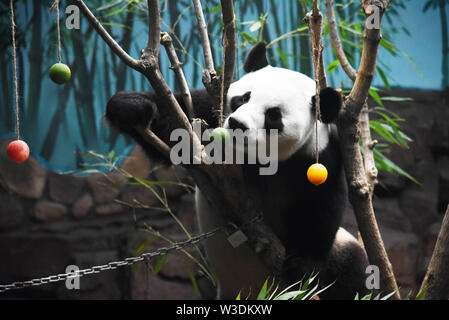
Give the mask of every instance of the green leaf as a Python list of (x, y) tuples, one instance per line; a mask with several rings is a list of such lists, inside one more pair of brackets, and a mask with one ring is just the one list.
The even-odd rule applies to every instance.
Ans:
[(374, 158), (376, 163), (376, 167), (380, 170), (385, 170), (388, 172), (392, 173), (396, 173), (405, 177), (417, 184), (420, 184), (416, 179), (402, 169), (389, 159), (385, 156), (379, 151), (379, 150), (375, 149), (373, 150)]
[(148, 245), (152, 243), (151, 242), (157, 237), (153, 236), (151, 237), (141, 244), (136, 250), (136, 254), (137, 256), (143, 253), (143, 252)]
[(103, 5), (96, 9), (96, 11), (101, 11), (108, 10), (114, 7), (115, 6), (119, 5), (121, 3), (125, 1), (123, 0), (117, 0), (117, 1), (107, 4)]
[(287, 292), (283, 294), (277, 296), (274, 300), (293, 300), (297, 297), (305, 293), (307, 291), (301, 290), (296, 290), (298, 291), (293, 291)]
[(164, 265), (168, 257), (168, 254), (166, 254), (164, 255), (159, 257), (157, 260), (153, 269), (153, 274), (156, 275), (158, 274)]
[(282, 62), (284, 65), (284, 66), (288, 67), (288, 62), (287, 57), (281, 49), (279, 46), (276, 50), (279, 55), (280, 59), (281, 57)]
[(213, 8), (210, 12), (212, 14), (217, 12), (221, 10), (222, 8), (221, 4), (218, 4), (217, 6)]
[(251, 35), (246, 32), (242, 31), (239, 33), (241, 37), (247, 41), (252, 45), (256, 44), (257, 42), (257, 37)]
[(422, 291), (421, 290), (417, 296), (416, 296), (415, 300), (423, 300), (425, 297), (428, 287), (426, 286), (425, 286)]
[(338, 59), (334, 61), (328, 65), (327, 69), (328, 73), (330, 73), (334, 71), (340, 64), (340, 62)]
[(391, 87), (387, 78), (383, 70), (380, 66), (377, 66), (376, 68), (382, 80), (385, 85), (385, 87), (389, 90), (391, 90)]
[(374, 88), (370, 88), (369, 90), (369, 94), (379, 105), (383, 106), (383, 103), (378, 93)]
[(384, 38), (383, 37), (380, 41), (380, 45), (388, 51), (391, 55), (396, 56), (398, 55), (397, 48), (390, 42)]
[(413, 101), (413, 98), (405, 97), (381, 97), (381, 100), (386, 101), (398, 102), (409, 101)]
[(267, 278), (263, 285), (260, 291), (259, 292), (259, 293), (256, 300), (265, 300), (265, 299), (267, 295), (267, 288), (268, 284), (268, 280)]
[(370, 294), (372, 293), (368, 294), (361, 298), (360, 300), (371, 300), (372, 294)]
[(188, 274), (193, 286), (195, 293), (200, 297), (202, 296), (200, 291), (198, 285), (196, 278), (192, 271), (191, 271), (189, 267), (187, 270)]
[(381, 298), (379, 299), (382, 300), (387, 300), (395, 294), (395, 291), (392, 292)]

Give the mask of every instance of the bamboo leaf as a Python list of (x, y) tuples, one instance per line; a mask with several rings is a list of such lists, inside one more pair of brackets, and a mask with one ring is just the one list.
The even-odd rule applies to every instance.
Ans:
[(159, 257), (156, 262), (152, 272), (153, 272), (154, 275), (157, 275), (161, 270), (167, 260), (168, 256), (168, 254), (166, 254), (164, 255)]

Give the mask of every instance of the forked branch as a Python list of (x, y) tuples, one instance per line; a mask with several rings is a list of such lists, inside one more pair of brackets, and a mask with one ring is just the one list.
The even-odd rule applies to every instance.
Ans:
[(374, 74), (376, 65), (379, 44), (381, 39), (380, 25), (383, 14), (390, 2), (389, 0), (363, 0), (362, 5), (367, 21), (372, 18), (371, 15), (376, 14), (379, 24), (376, 28), (365, 28), (362, 55), (360, 65), (354, 85), (348, 98), (344, 109), (339, 116), (337, 123), (346, 176), (349, 188), (349, 197), (355, 213), (357, 222), (370, 263), (379, 267), (381, 273), (380, 275), (381, 289), (386, 292), (395, 292), (393, 298), (400, 299), (399, 292), (390, 262), (381, 237), (375, 217), (372, 201), (371, 185), (366, 174), (359, 146), (360, 133), (359, 126), (360, 113), (366, 102)]
[[(377, 183), (377, 179), (378, 171), (375, 164), (373, 149), (377, 142), (372, 140), (371, 135), (369, 121), (369, 109), (367, 104), (364, 104), (360, 114), (361, 142), (362, 140), (364, 166), (369, 185), (371, 195), (374, 190), (374, 188)], [(352, 66), (348, 60), (342, 46), (342, 43), (338, 32), (336, 20), (333, 7), (333, 0), (325, 0), (326, 15), (328, 20), (331, 42), (341, 66), (349, 78), (353, 81), (355, 81), (357, 76), (357, 71)]]

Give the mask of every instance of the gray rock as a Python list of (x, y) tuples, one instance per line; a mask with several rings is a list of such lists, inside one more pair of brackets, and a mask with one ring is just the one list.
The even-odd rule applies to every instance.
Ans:
[(151, 166), (150, 161), (148, 157), (140, 146), (135, 146), (131, 151), (126, 158), (121, 164), (120, 167), (132, 175), (132, 176), (144, 179), (148, 178), (150, 174), (151, 170)]
[(192, 300), (201, 298), (195, 293), (192, 283), (183, 281), (181, 282), (162, 279), (160, 277), (153, 275), (151, 271), (145, 263), (139, 263), (132, 274), (131, 285), (131, 298), (134, 300), (150, 300), (154, 299), (163, 300)]
[(117, 203), (107, 203), (109, 204), (104, 204), (96, 206), (95, 209), (97, 214), (100, 215), (109, 215), (119, 213), (123, 211), (124, 211), (124, 207), (121, 205)]
[(161, 187), (165, 190), (166, 195), (171, 198), (176, 197), (189, 191), (187, 185), (192, 185), (192, 182), (187, 178), (187, 174), (184, 168), (173, 166), (169, 166), (171, 167), (160, 168), (155, 171), (155, 176), (157, 180), (161, 183)]
[(51, 199), (55, 201), (70, 205), (73, 204), (80, 194), (84, 185), (85, 181), (84, 179), (73, 176), (74, 175), (65, 174), (49, 173), (48, 179), (49, 181), (49, 194)]
[(30, 156), (29, 159), (22, 163), (18, 164), (13, 162), (7, 158), (5, 150), (11, 139), (5, 139), (0, 142), (0, 178), (9, 190), (10, 190), (25, 198), (38, 199), (41, 197), (45, 187), (47, 174), (45, 170), (34, 157)]
[(65, 217), (67, 213), (67, 208), (63, 205), (58, 203), (46, 201), (39, 201), (36, 205), (34, 213), (35, 218), (38, 220), (47, 222), (50, 221), (54, 221), (59, 220)]
[(416, 289), (417, 266), (418, 256), (418, 252), (420, 248), (418, 239), (413, 233), (406, 233), (387, 228), (380, 228), (380, 229), (384, 244), (388, 254), (402, 296), (406, 296), (410, 291)]
[(93, 192), (94, 198), (97, 203), (103, 203), (112, 201), (118, 197), (121, 191), (127, 182), (127, 178), (120, 174), (116, 172), (110, 173), (104, 173), (94, 174), (88, 177), (87, 180), (88, 183)]
[[(131, 205), (135, 205), (142, 204), (146, 206), (153, 206), (162, 207), (162, 205), (153, 192), (149, 189), (142, 185), (131, 185), (127, 186), (123, 192), (121, 197), (123, 201)], [(153, 186), (154, 189), (157, 190), (157, 187)]]
[(23, 222), (24, 218), (24, 211), (21, 203), (19, 199), (15, 196), (8, 193), (4, 189), (0, 187), (0, 229), (4, 230), (5, 229), (10, 229), (19, 226)]
[(90, 194), (86, 194), (81, 197), (81, 198), (77, 200), (72, 209), (72, 211), (73, 215), (77, 218), (82, 218), (86, 216), (91, 208), (93, 207), (93, 200), (91, 195)]
[(407, 216), (404, 215), (399, 206), (399, 200), (396, 198), (383, 198), (375, 197), (373, 203), (374, 209), (378, 223), (383, 226), (389, 228), (405, 232), (412, 232), (412, 226), (410, 221)]

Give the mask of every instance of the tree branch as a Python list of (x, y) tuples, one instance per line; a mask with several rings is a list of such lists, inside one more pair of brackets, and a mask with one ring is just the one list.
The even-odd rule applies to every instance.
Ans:
[(323, 17), (318, 7), (318, 0), (313, 0), (313, 10), (307, 14), (304, 18), (305, 23), (307, 23), (310, 32), (310, 36), (312, 55), (313, 63), (314, 67), (315, 81), (317, 81), (317, 89), (323, 89), (327, 87), (327, 78), (325, 70), (324, 60), (322, 55), (323, 49), (321, 34), (322, 34), (322, 21)]
[(223, 99), (226, 94), (233, 79), (235, 66), (236, 52), (235, 22), (233, 3), (233, 0), (221, 0), (223, 23), (223, 47), (224, 51), (223, 74), (223, 78), (224, 84), (223, 83), (224, 92), (222, 93)]
[(215, 71), (212, 53), (209, 39), (208, 35), (207, 26), (205, 22), (204, 16), (200, 0), (193, 0), (194, 8), (197, 21), (198, 25), (198, 29), (200, 34), (201, 42), (203, 50), (205, 65), (205, 67), (210, 73)]
[(184, 103), (186, 107), (189, 119), (192, 119), (194, 117), (193, 106), (192, 98), (190, 92), (182, 67), (183, 63), (179, 61), (177, 54), (173, 45), (172, 39), (169, 34), (164, 32), (165, 33), (161, 33), (161, 43), (165, 48), (169, 59), (171, 63), (170, 69), (174, 71), (179, 86), (181, 91)]
[(135, 70), (139, 70), (139, 65), (138, 61), (133, 58), (124, 51), (119, 44), (115, 41), (92, 13), (82, 0), (75, 0), (75, 2), (78, 6), (83, 14), (87, 19), (91, 25), (102, 38), (115, 54), (127, 65)]
[(328, 21), (331, 40), (333, 47), (335, 50), (338, 59), (343, 69), (348, 76), (352, 81), (355, 81), (357, 74), (356, 70), (352, 66), (349, 62), (344, 52), (337, 28), (336, 18), (335, 18), (333, 6), (333, 0), (326, 0), (325, 2), (326, 14)]
[[(360, 118), (361, 138), (363, 150), (363, 161), (365, 170), (370, 188), (371, 195), (377, 182), (378, 171), (376, 167), (373, 153), (373, 149), (377, 141), (372, 141), (369, 123), (369, 109), (367, 104), (365, 103), (361, 111)], [(333, 0), (326, 0), (325, 3), (326, 13), (328, 21), (332, 45), (336, 53), (338, 59), (344, 71), (352, 81), (355, 81), (357, 77), (357, 73), (356, 71), (349, 62), (343, 49), (337, 27), (333, 6)]]
[[(349, 188), (349, 197), (355, 213), (357, 222), (370, 263), (379, 267), (380, 271), (382, 291), (395, 292), (393, 298), (400, 299), (399, 292), (390, 262), (381, 237), (375, 217), (372, 202), (371, 186), (364, 169), (366, 165), (371, 166), (368, 160), (364, 167), (359, 146), (360, 132), (358, 125), (361, 111), (366, 102), (376, 66), (377, 54), (381, 35), (380, 28), (365, 28), (362, 56), (355, 83), (347, 100), (344, 109), (340, 114), (337, 123), (346, 176)], [(372, 8), (377, 7), (378, 18), (380, 22), (390, 0), (363, 0), (362, 4), (367, 20), (377, 11)]]
[(446, 211), (433, 253), (430, 261), (428, 269), (421, 287), (420, 292), (427, 290), (424, 298), (427, 300), (447, 300), (449, 297), (449, 276), (448, 278), (449, 270), (449, 205)]
[(369, 104), (365, 103), (361, 110), (360, 119), (361, 137), (363, 152), (363, 156), (365, 172), (368, 182), (370, 190), (371, 196), (377, 183), (378, 171), (376, 167), (375, 162), (373, 151), (374, 148), (377, 143), (377, 140), (372, 140), (371, 136), (369, 120), (369, 110), (368, 105)]
[(139, 133), (144, 139), (147, 142), (151, 145), (163, 155), (168, 160), (170, 160), (170, 147), (164, 142), (148, 128), (144, 129), (145, 128), (136, 128)]

